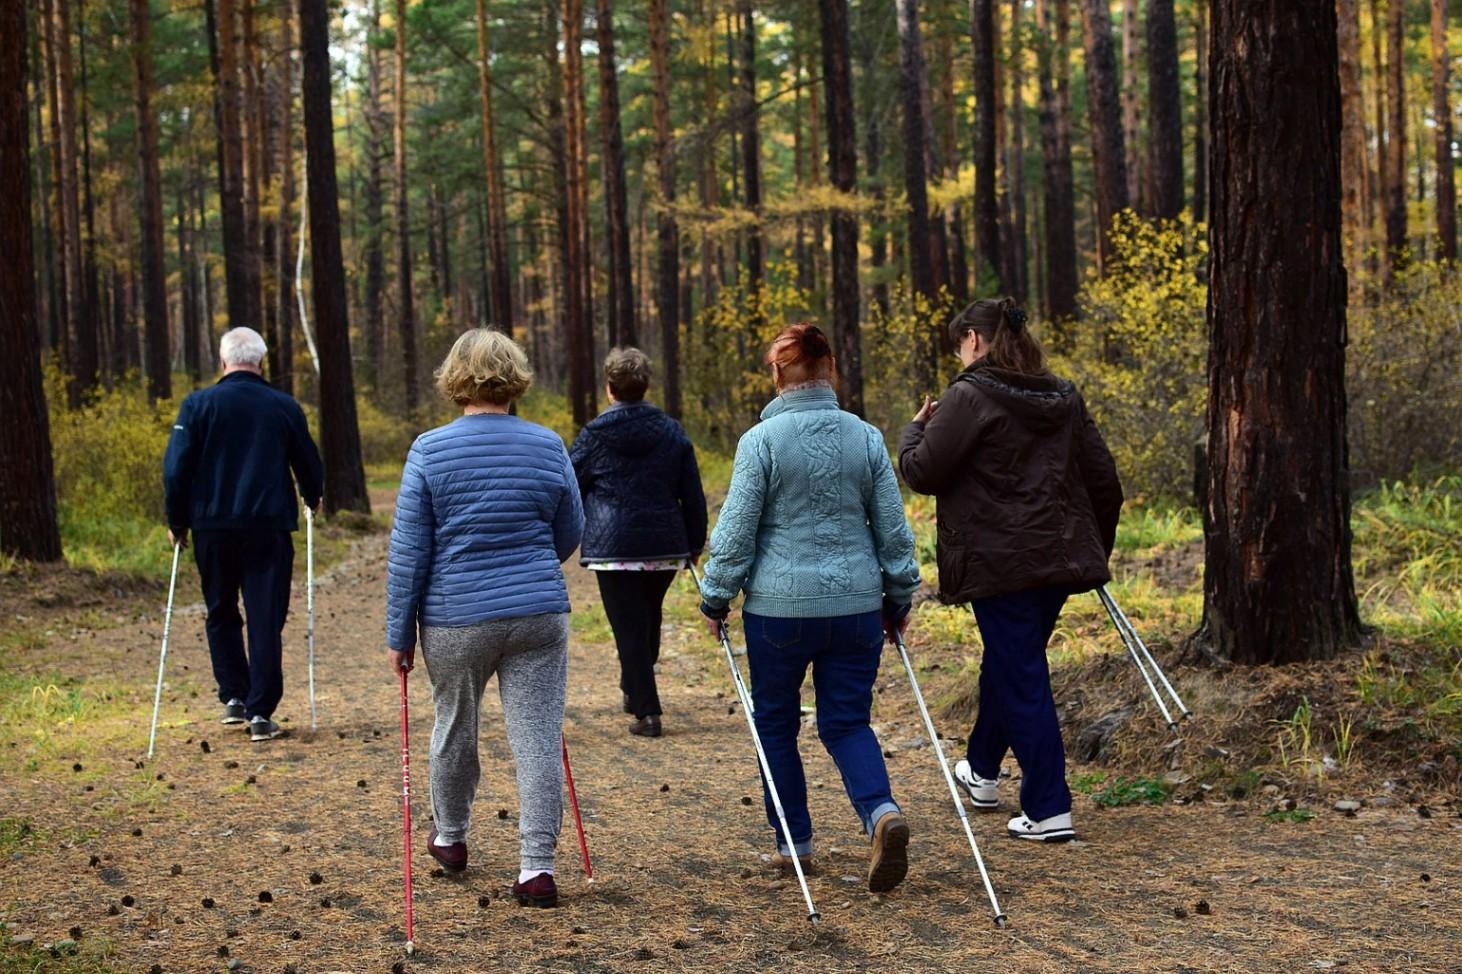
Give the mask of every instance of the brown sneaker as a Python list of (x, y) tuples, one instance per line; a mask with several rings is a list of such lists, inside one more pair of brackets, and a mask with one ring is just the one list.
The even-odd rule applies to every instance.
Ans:
[(458, 873), (462, 872), (467, 868), (468, 852), (466, 844), (460, 842), (441, 846), (437, 842), (438, 831), (434, 828), (429, 833), (427, 849), (429, 853), (447, 872)]
[(544, 908), (552, 908), (558, 906), (558, 898), (555, 881), (550, 873), (541, 873), (526, 882), (515, 882), (511, 890), (520, 905)]
[(639, 719), (629, 726), (629, 732), (633, 735), (656, 738), (662, 735), (661, 717), (657, 715), (649, 715)]
[[(778, 852), (773, 854), (772, 861), (773, 865), (777, 867), (783, 876), (794, 876), (795, 872), (791, 857)], [(810, 854), (797, 856), (804, 875), (809, 876), (817, 874)]]
[(868, 876), (868, 887), (871, 892), (880, 893), (888, 892), (902, 882), (907, 872), (907, 846), (910, 835), (909, 827), (903, 817), (898, 812), (891, 812), (881, 817), (875, 826), (872, 843)]

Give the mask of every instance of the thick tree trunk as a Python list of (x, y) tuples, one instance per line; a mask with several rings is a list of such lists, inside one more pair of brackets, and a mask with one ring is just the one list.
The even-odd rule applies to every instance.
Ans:
[(1022, 25), (1025, 0), (1011, 0), (1010, 106), (1009, 110), (1010, 132), (1006, 162), (1009, 188), (1011, 232), (1009, 254), (1011, 277), (1007, 290), (1018, 302), (1025, 303), (1029, 293), (1028, 246), (1024, 165), (1025, 150), (1024, 137), (1025, 108), (1024, 37)]
[(614, 28), (610, 0), (597, 0), (597, 31), (600, 91), (600, 123), (602, 140), (606, 229), (609, 257), (609, 340), (611, 345), (636, 346), (639, 340), (635, 312), (623, 139), (621, 126), (618, 76), (614, 46)]
[(1342, 114), (1342, 210), (1347, 250), (1347, 266), (1349, 282), (1353, 292), (1358, 282), (1368, 241), (1367, 212), (1368, 165), (1364, 99), (1361, 87), (1360, 37), (1358, 0), (1337, 0), (1337, 34)]
[(210, 21), (210, 51), (216, 45), (217, 57), (210, 57), (215, 81), (215, 117), (218, 145), (221, 217), (229, 327), (249, 327), (257, 330), (262, 327), (249, 272), (248, 237), (244, 206), (243, 153), (240, 126), (239, 72), (236, 35), (237, 21), (233, 0), (217, 0), (217, 16), (214, 24), (214, 0), (205, 0), (205, 9)]
[(302, 46), (302, 100), (305, 129), (307, 196), (310, 226), (311, 276), (317, 346), (320, 359), (319, 395), (321, 448), (325, 471), (324, 505), (327, 514), (342, 510), (369, 513), (370, 507), (362, 464), (349, 339), (348, 306), (341, 243), (331, 100), (331, 73), (329, 53), (329, 12), (326, 0), (299, 0), (299, 29)]
[[(1036, 16), (1042, 41), (1039, 70), (1041, 131), (1043, 160), (1044, 226), (1047, 307), (1046, 314), (1055, 323), (1067, 322), (1077, 314), (1077, 279), (1074, 194), (1070, 134), (1069, 0), (1037, 0)], [(1063, 326), (1058, 324), (1058, 335), (1063, 334)]]
[(1194, 7), (1195, 60), (1194, 163), (1194, 179), (1192, 212), (1195, 222), (1203, 223), (1207, 218), (1208, 182), (1208, 111), (1209, 90), (1208, 79), (1208, 0), (1195, 0)]
[[(857, 167), (850, 56), (851, 50), (847, 0), (819, 0), (828, 144), (828, 178), (834, 188), (851, 199), (857, 193)], [(832, 216), (832, 260), (833, 324), (840, 382), (839, 395), (844, 408), (860, 416), (865, 412), (861, 367), (861, 338), (859, 330), (858, 219), (848, 210), (840, 208)]]
[(1439, 257), (1448, 261), (1457, 261), (1457, 209), (1452, 147), (1453, 122), (1448, 92), (1449, 80), (1449, 57), (1447, 39), (1447, 0), (1431, 0), (1431, 15), (1432, 80), (1435, 158), (1437, 174), (1436, 204)]
[(1116, 63), (1107, 0), (1081, 0), (1085, 43), (1087, 88), (1095, 188), (1099, 272), (1104, 269), (1112, 255), (1109, 235), (1113, 218), (1130, 204), (1121, 111), (1118, 88)]
[[(146, 358), (147, 391), (150, 400), (171, 399), (171, 360), (164, 246), (164, 231), (156, 120), (151, 107), (153, 80), (151, 40), (151, 12), (148, 0), (128, 0), (131, 19), (139, 173), (139, 185), (141, 190), (140, 231)], [(96, 329), (88, 327), (94, 337)]]
[[(1208, 502), (1205, 511), (1204, 632), (1217, 656), (1240, 663), (1277, 663), (1331, 658), (1357, 638), (1360, 627), (1352, 577), (1349, 478), (1345, 432), (1344, 366), (1346, 291), (1341, 235), (1341, 108), (1334, 0), (1288, 0), (1264, 5), (1240, 0), (1213, 0), (1214, 109), (1212, 262), (1209, 306)], [(1312, 80), (1300, 88), (1291, 82), (1298, 75)]]
[(397, 310), (403, 368), (404, 403), (408, 417), (416, 418), (420, 403), (418, 353), (413, 293), (411, 237), (409, 220), (406, 143), (407, 98), (406, 29), (406, 0), (395, 0), (395, 108), (393, 133), (397, 243)]
[(681, 413), (679, 310), (679, 232), (673, 209), (676, 195), (675, 172), (675, 150), (670, 115), (670, 57), (667, 0), (649, 0), (649, 32), (653, 93), (654, 154), (656, 162), (658, 199), (657, 228), (657, 279), (656, 298), (661, 334), (666, 413), (678, 417)]
[[(739, 62), (740, 122), (745, 205), (757, 220), (746, 234), (748, 279), (747, 294), (752, 295), (761, 292), (765, 275), (763, 240), (760, 224), (762, 202), (760, 144), (756, 91), (755, 51), (756, 47), (756, 30), (751, 0), (737, 0), (737, 17), (739, 29)], [(758, 301), (753, 317), (759, 320), (760, 314)]]
[(1175, 219), (1183, 209), (1184, 201), (1182, 121), (1177, 36), (1173, 0), (1148, 0), (1146, 14), (1149, 120), (1149, 210), (1152, 216), (1164, 219)]
[(42, 380), (35, 283), (30, 188), (30, 138), (26, 104), (27, 38), (24, 3), (0, 2), (0, 185), (6, 188), (0, 195), (0, 415), (5, 418), (0, 424), (0, 551), (20, 559), (47, 562), (62, 558), (47, 407)]
[(1388, 101), (1389, 112), (1387, 168), (1390, 180), (1387, 188), (1386, 243), (1388, 266), (1392, 271), (1405, 260), (1407, 243), (1406, 118), (1405, 75), (1405, 0), (1390, 0), (1387, 37)]
[(1144, 175), (1140, 148), (1141, 142), (1141, 105), (1139, 64), (1142, 58), (1142, 33), (1139, 12), (1139, 0), (1122, 0), (1122, 18), (1121, 29), (1122, 43), (1121, 88), (1122, 122), (1126, 183), (1129, 205), (1142, 210)]
[(1004, 265), (1000, 244), (1000, 216), (996, 194), (996, 118), (998, 95), (995, 79), (995, 48), (992, 0), (970, 0), (970, 8), (976, 111), (975, 136), (975, 178), (974, 211), (976, 246), (976, 275), (977, 293), (986, 290), (997, 292), (1003, 291), (1001, 272)]
[(385, 328), (384, 319), (384, 193), (382, 183), (382, 160), (385, 123), (382, 101), (380, 58), (376, 44), (379, 27), (379, 0), (371, 0), (367, 37), (366, 64), (367, 73), (366, 132), (366, 153), (365, 218), (366, 222), (364, 299), (367, 378), (374, 390), (379, 391), (385, 372), (384, 349)]

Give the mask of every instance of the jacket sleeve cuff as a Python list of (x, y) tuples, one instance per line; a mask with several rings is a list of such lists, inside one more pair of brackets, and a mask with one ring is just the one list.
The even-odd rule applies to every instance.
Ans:
[(725, 603), (718, 605), (714, 604), (711, 599), (706, 599), (701, 602), (700, 609), (701, 613), (706, 617), (720, 621), (725, 620), (729, 614), (729, 604)]

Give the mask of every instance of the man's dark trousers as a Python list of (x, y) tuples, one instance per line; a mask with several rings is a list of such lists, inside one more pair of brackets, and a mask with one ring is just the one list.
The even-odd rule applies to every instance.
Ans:
[[(220, 702), (243, 699), (247, 718), (271, 717), (283, 694), (282, 653), (282, 630), (288, 611), (293, 558), (291, 535), (283, 531), (236, 529), (196, 531), (193, 542), (207, 611), (206, 631)], [(244, 621), (239, 612), (239, 597), (241, 590), (248, 631), (248, 651), (246, 656), (243, 633)]]

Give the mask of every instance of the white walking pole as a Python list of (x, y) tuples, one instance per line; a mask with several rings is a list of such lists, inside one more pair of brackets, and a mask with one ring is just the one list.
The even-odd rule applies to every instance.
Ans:
[(1098, 587), (1097, 592), (1098, 596), (1119, 632), (1125, 647), (1128, 651), (1142, 676), (1168, 727), (1176, 735), (1181, 736), (1178, 727), (1140, 656), (1129, 637), (1128, 631), (1118, 619), (1118, 610), (1104, 587)]
[(307, 636), (309, 700), (312, 733), (316, 730), (315, 669), (313, 589), (314, 587), (314, 554), (313, 531), (314, 511), (306, 505), (305, 511), (307, 532)]
[[(814, 905), (778, 792), (754, 721), (751, 697), (736, 663), (724, 621), (718, 621), (718, 633), (732, 673), (734, 686), (741, 703), (753, 740), (762, 774), (773, 804), (807, 908), (809, 921), (815, 925), (820, 922), (820, 916)], [(700, 578), (693, 564), (687, 564), (700, 590)]]
[(163, 684), (171, 617), (173, 608), (176, 582), (180, 553), (183, 546), (179, 543), (175, 543), (172, 564), (157, 678), (153, 711), (150, 730), (147, 756), (150, 761), (153, 756), (155, 747), (156, 731), (160, 706), (160, 701)]
[(1157, 661), (1137, 632), (1125, 613), (1103, 586), (1100, 591), (1105, 597), (1105, 601), (1110, 607), (1109, 612), (1114, 612), (1113, 620), (1131, 639), (1146, 658), (1152, 669), (1172, 699), (1184, 719), (1192, 719), (1192, 712), (1186, 706)]
[(937, 734), (918, 683), (901, 634), (895, 630), (894, 642), (905, 668), (936, 757), (950, 791), (957, 812), (970, 846), (994, 913), (996, 927), (1004, 928), (1007, 923), (1007, 916), (1001, 909), (972, 830), (957, 787), (947, 763), (940, 738)]

